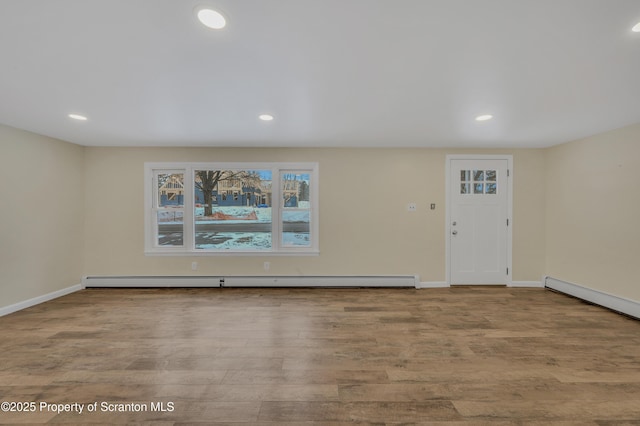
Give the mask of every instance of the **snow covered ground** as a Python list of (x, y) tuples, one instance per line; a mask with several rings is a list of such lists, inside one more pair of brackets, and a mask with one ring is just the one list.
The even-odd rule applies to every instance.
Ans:
[[(204, 216), (204, 207), (195, 207), (196, 223), (203, 222), (243, 223), (250, 222), (271, 222), (272, 218), (272, 208), (234, 207), (219, 207), (212, 209), (213, 213), (219, 212), (223, 214), (240, 218), (247, 216), (254, 212), (257, 217), (257, 221), (245, 220), (246, 219), (232, 220), (227, 220), (221, 221), (210, 218)], [(283, 209), (282, 213), (284, 222), (309, 222), (310, 215), (308, 210), (293, 210)]]
[[(271, 232), (204, 232), (196, 232), (196, 249), (235, 250), (269, 250), (272, 246), (272, 237)], [(213, 213), (219, 212), (225, 215), (239, 218), (246, 217), (255, 211), (256, 220), (235, 219), (219, 220), (204, 216), (204, 207), (195, 207), (195, 224), (229, 224), (272, 223), (272, 208), (236, 207), (217, 207), (213, 209)], [(293, 246), (304, 247), (310, 245), (309, 233), (284, 232), (282, 244), (286, 246)], [(294, 210), (282, 209), (283, 222), (310, 223), (310, 210)], [(158, 222), (162, 224), (183, 224), (182, 212), (165, 211), (167, 212), (159, 212)], [(166, 240), (169, 245), (172, 238), (167, 235), (159, 235), (159, 240)]]
[[(198, 233), (196, 236), (196, 249), (236, 250), (267, 250), (271, 249), (272, 245), (271, 233), (230, 233), (223, 232), (219, 233)], [(310, 245), (309, 237), (309, 233), (283, 233), (283, 244), (286, 246), (292, 246), (305, 247)]]

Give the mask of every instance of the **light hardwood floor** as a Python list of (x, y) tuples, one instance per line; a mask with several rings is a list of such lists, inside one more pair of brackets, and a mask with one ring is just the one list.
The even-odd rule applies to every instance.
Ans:
[[(88, 289), (0, 318), (0, 402), (37, 402), (36, 412), (0, 412), (1, 423), (134, 423), (173, 424), (201, 423), (286, 425), (319, 424), (493, 424), (640, 425), (640, 322), (544, 289), (463, 287), (438, 289)], [(83, 414), (48, 412), (40, 403), (84, 403)], [(105, 412), (102, 403), (135, 404), (142, 412)], [(96, 412), (86, 411), (97, 401)], [(158, 411), (160, 401), (167, 411)]]

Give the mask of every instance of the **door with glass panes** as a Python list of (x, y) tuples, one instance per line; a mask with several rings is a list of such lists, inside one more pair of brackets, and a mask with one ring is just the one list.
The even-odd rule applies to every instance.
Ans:
[(508, 182), (509, 159), (459, 159), (449, 158), (449, 215), (448, 219), (449, 257), (449, 281), (451, 285), (490, 284), (503, 285), (509, 282), (508, 258), (509, 200)]

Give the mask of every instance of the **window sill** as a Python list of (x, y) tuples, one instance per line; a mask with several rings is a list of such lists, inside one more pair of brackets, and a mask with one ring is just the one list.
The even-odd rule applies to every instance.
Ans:
[(220, 256), (227, 257), (231, 256), (234, 257), (267, 257), (290, 256), (319, 256), (320, 254), (319, 250), (308, 250), (302, 251), (298, 250), (284, 251), (226, 251), (222, 252), (202, 251), (181, 251), (159, 250), (148, 250), (143, 253), (147, 256), (162, 256), (185, 257), (216, 257)]

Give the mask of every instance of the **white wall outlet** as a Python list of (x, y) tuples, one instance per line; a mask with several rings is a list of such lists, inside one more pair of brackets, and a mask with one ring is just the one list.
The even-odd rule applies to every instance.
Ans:
[(265, 271), (269, 271), (270, 269), (270, 262), (266, 261), (268, 262), (264, 262), (263, 266)]
[(195, 271), (196, 270), (198, 269), (198, 262), (195, 262), (195, 261), (191, 263), (191, 269)]
[(407, 206), (407, 211), (412, 212), (416, 211), (417, 209), (417, 204), (415, 203), (409, 203)]

